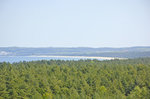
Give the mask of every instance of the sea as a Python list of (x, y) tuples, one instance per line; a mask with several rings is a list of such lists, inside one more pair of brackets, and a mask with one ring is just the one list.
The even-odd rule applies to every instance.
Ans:
[[(13, 63), (27, 61), (31, 61), (46, 60), (75, 60), (75, 61), (80, 60), (83, 59), (81, 60), (91, 59), (92, 60), (96, 58), (92, 58), (80, 57), (35, 57), (21, 56), (0, 56), (0, 62), (6, 62)], [(100, 60), (104, 60), (102, 59), (97, 59)]]

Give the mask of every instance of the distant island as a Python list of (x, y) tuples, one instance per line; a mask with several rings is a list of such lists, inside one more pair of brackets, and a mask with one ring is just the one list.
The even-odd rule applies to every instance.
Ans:
[(65, 47), (57, 47), (37, 48), (18, 47), (0, 47), (0, 56), (78, 56), (95, 57), (105, 57), (122, 58), (133, 58), (146, 57), (150, 57), (150, 46), (146, 46), (142, 47), (143, 46), (139, 46), (137, 47), (132, 47), (116, 48), (107, 47), (99, 48), (82, 47), (69, 47), (71, 48)]

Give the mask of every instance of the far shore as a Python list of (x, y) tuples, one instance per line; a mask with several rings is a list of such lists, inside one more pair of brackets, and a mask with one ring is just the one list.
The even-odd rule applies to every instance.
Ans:
[(60, 58), (58, 57), (63, 58), (79, 58), (92, 59), (102, 59), (109, 60), (118, 59), (122, 60), (123, 59), (128, 59), (126, 58), (111, 57), (105, 57), (91, 56), (54, 56), (48, 55), (50, 56), (46, 55), (34, 55), (30, 56), (25, 56), (28, 57), (56, 57)]
[(98, 59), (111, 60), (117, 59), (122, 60), (127, 59), (129, 58), (125, 58), (113, 57), (106, 57), (92, 56), (62, 56), (48, 55), (32, 55), (30, 56), (0, 56), (1, 57), (50, 57), (54, 58), (52, 57), (57, 58), (75, 58), (88, 59)]

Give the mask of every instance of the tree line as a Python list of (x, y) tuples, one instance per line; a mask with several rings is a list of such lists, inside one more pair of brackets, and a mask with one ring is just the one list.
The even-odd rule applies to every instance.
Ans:
[(47, 60), (27, 62), (12, 63), (12, 64), (4, 62), (0, 64), (0, 99), (150, 99), (150, 58), (138, 58), (140, 59), (117, 60), (109, 60), (105, 61), (93, 60), (66, 61), (60, 60), (53, 60), (45, 61)]

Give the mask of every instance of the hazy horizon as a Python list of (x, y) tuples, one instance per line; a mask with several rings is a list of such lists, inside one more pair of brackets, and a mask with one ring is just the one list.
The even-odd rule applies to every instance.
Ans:
[(32, 47), (27, 46), (29, 47), (21, 46), (0, 46), (1, 47), (11, 48), (10, 47), (14, 48), (12, 47), (16, 48), (14, 47), (19, 48), (128, 48), (141, 47), (150, 47), (150, 46), (131, 46), (117, 47), (108, 47), (110, 46), (102, 47), (90, 47), (86, 46), (84, 47), (80, 46), (74, 47), (63, 47), (59, 46), (53, 47), (54, 46), (41, 47), (34, 47), (30, 46)]
[(60, 47), (93, 47), (91, 48), (109, 47), (118, 48), (123, 47), (146, 46), (150, 46), (150, 38), (149, 40), (150, 34), (150, 0), (127, 0), (123, 1), (115, 0), (109, 0), (105, 1), (97, 0), (89, 1), (91, 0), (84, 0), (82, 1), (78, 0), (74, 1), (66, 0), (61, 1), (61, 0), (52, 1), (46, 0), (42, 1), (38, 0), (15, 0), (7, 1), (3, 0), (5, 1), (0, 1), (0, 47)]

